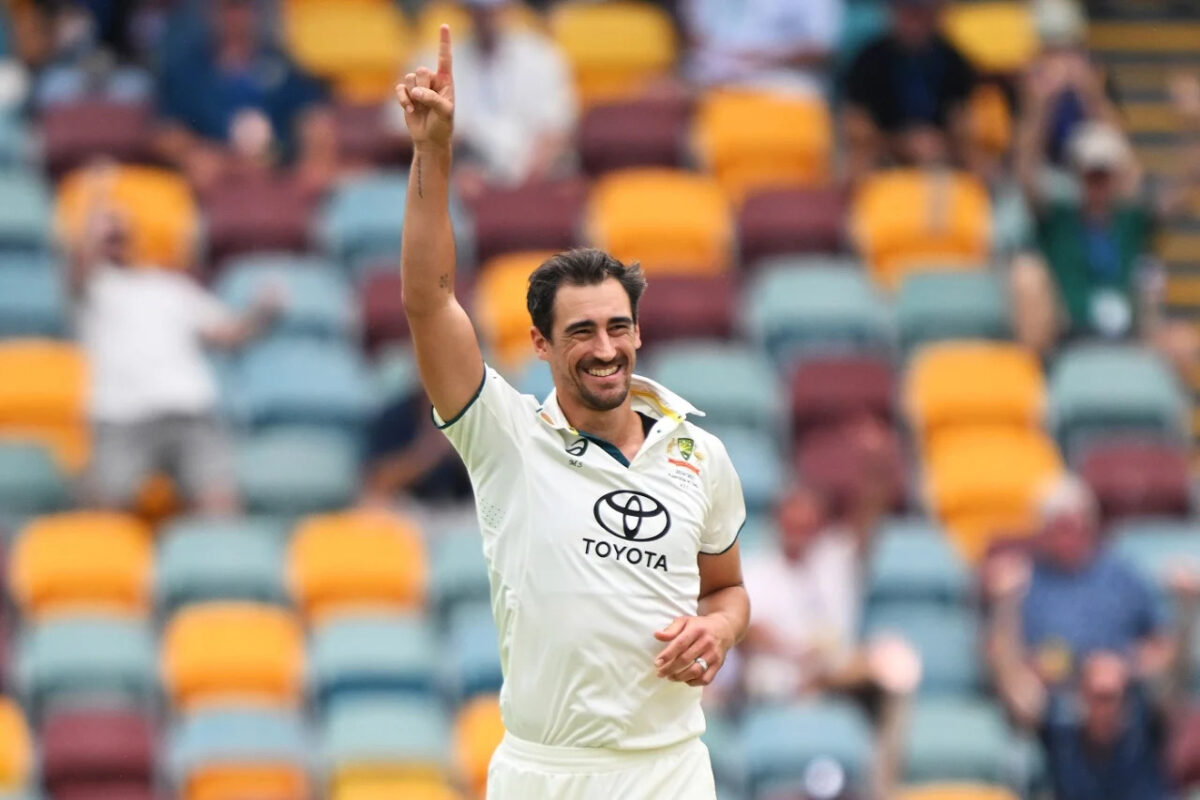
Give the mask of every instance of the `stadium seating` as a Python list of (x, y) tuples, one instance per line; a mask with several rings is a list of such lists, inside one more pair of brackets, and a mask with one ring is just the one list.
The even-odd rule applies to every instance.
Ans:
[(625, 168), (657, 166), (662, 167), (682, 167), (691, 114), (691, 103), (689, 99), (647, 98), (635, 98), (595, 105), (585, 111), (578, 125), (577, 146), (583, 170), (592, 175)]
[(1165, 364), (1148, 351), (1131, 346), (1083, 344), (1064, 350), (1051, 368), (1049, 383), (1050, 415), (1054, 433), (1069, 453), (1074, 453), (1082, 446), (1097, 439), (1130, 433), (1168, 439), (1179, 439), (1183, 434), (1185, 402), (1175, 378)]
[(847, 201), (843, 191), (836, 188), (786, 188), (782, 189), (766, 189), (750, 193), (744, 198), (738, 213), (738, 234), (742, 265), (753, 266), (765, 257), (801, 253), (836, 253), (842, 248)]
[(291, 179), (270, 175), (258, 176), (229, 176), (206, 192), (203, 201), (207, 239), (207, 257), (210, 265), (220, 265), (229, 257), (249, 252), (268, 251), (300, 252), (306, 249), (308, 238), (308, 221), (313, 209), (312, 199)]
[(751, 511), (761, 512), (770, 509), (779, 500), (786, 485), (788, 470), (781, 448), (787, 437), (763, 428), (753, 428), (740, 425), (728, 426), (718, 426), (707, 423), (702, 417), (699, 422), (708, 431), (719, 438), (727, 451), (731, 462), (738, 474), (747, 508)]
[[(660, 346), (655, 352), (651, 372), (657, 380), (702, 411), (705, 415), (699, 424), (715, 427), (738, 426), (774, 435), (782, 433), (785, 427), (781, 391), (775, 374), (767, 358), (747, 347), (715, 341), (692, 341)], [(714, 375), (723, 376), (720, 381), (711, 380)]]
[(921, 345), (935, 341), (959, 339), (1007, 339), (1010, 334), (1010, 313), (1007, 302), (1007, 291), (999, 275), (990, 271), (929, 270), (909, 274), (900, 285), (895, 301), (900, 344), (904, 352), (913, 352)]
[(26, 518), (34, 515), (64, 510), (69, 506), (71, 495), (66, 475), (49, 450), (41, 444), (13, 441), (0, 441), (0, 525), (11, 526), (15, 529), (21, 526)]
[(405, 167), (411, 160), (412, 142), (392, 126), (388, 118), (388, 106), (378, 103), (357, 103), (339, 102), (335, 100), (332, 110), (339, 161), (350, 169), (365, 169), (377, 166), (390, 167)]
[(1013, 344), (966, 341), (954, 341), (928, 345), (913, 357), (906, 376), (904, 394), (910, 423), (925, 446), (931, 446), (938, 434), (972, 425), (1005, 426), (1021, 429), (1033, 429), (1041, 423), (1045, 404), (1045, 389), (1039, 364), (1033, 353)]
[(882, 491), (886, 511), (899, 512), (908, 505), (909, 473), (902, 443), (895, 431), (889, 428), (879, 431), (878, 441), (865, 448), (854, 435), (853, 422), (846, 426), (828, 426), (811, 432), (802, 439), (795, 453), (795, 466), (800, 479), (825, 495), (834, 508), (846, 508), (859, 494), (865, 476), (870, 476), (879, 484), (873, 488)]
[(402, 281), (399, 271), (381, 271), (373, 272), (365, 277), (359, 291), (360, 316), (364, 327), (365, 345), (369, 354), (376, 354), (385, 345), (402, 343), (409, 338), (409, 327), (403, 306)]
[(146, 163), (152, 155), (150, 133), (153, 111), (147, 104), (103, 99), (88, 99), (81, 101), (54, 105), (41, 113), (40, 120), (46, 170), (53, 176), (60, 176), (97, 157), (107, 157), (123, 163)]
[(419, 531), (410, 520), (381, 512), (353, 511), (307, 518), (299, 525), (292, 539), (287, 568), (290, 586), (299, 608), (310, 620), (323, 619), (330, 615), (372, 609), (417, 610), (423, 605), (428, 569), (424, 548)]
[(256, 428), (295, 426), (330, 430), (357, 436), (372, 410), (371, 384), (367, 368), (358, 349), (345, 342), (292, 339), (275, 339), (255, 344), (242, 355), (237, 366), (235, 396), (244, 409), (249, 423)]
[(50, 245), (50, 235), (51, 201), (49, 192), (43, 180), (35, 174), (14, 169), (5, 169), (0, 174), (0, 252), (40, 253)]
[(449, 649), (449, 663), (446, 675), (448, 694), (460, 705), (479, 695), (490, 695), (499, 691), (502, 681), (501, 667), (497, 644), (498, 636), (489, 605), (485, 603), (462, 604), (453, 611), (447, 626), (447, 641)]
[(488, 602), (490, 595), (488, 568), (483, 553), (479, 532), (474, 526), (461, 530), (444, 531), (432, 545), (430, 592), (430, 606), (440, 623), (447, 622), (453, 609), (461, 604)]
[(171, 618), (164, 633), (162, 648), (162, 667), (165, 687), (172, 702), (183, 709), (211, 708), (235, 699), (288, 707), (297, 707), (303, 694), (304, 658), (302, 635), (298, 621), (288, 612), (275, 606), (234, 602), (212, 602), (186, 606)]
[(867, 572), (867, 601), (869, 606), (943, 606), (966, 605), (972, 590), (972, 579), (965, 564), (940, 530), (934, 524), (920, 520), (908, 521), (896, 520), (884, 524), (876, 536)]
[(842, 357), (815, 358), (802, 362), (791, 372), (790, 387), (792, 429), (797, 442), (806, 433), (823, 426), (835, 425), (863, 415), (869, 415), (888, 422), (894, 417), (894, 373), (889, 361), (872, 356), (846, 356)]
[(17, 646), (16, 685), (25, 704), (35, 719), (50, 710), (114, 705), (151, 710), (157, 695), (158, 687), (153, 636), (148, 624), (139, 620), (83, 612), (74, 615), (57, 617), (29, 626), (21, 635)]
[(31, 735), (21, 708), (8, 697), (0, 699), (0, 791), (10, 791), (19, 792), (27, 788), (33, 775), (35, 760), (34, 749)]
[(391, 800), (391, 798), (403, 797), (407, 800), (462, 800), (462, 796), (447, 783), (440, 779), (424, 777), (388, 777), (352, 777), (340, 782), (331, 796), (333, 800)]
[(298, 800), (310, 796), (311, 740), (297, 712), (272, 709), (240, 707), (205, 709), (185, 716), (170, 730), (166, 750), (167, 774), (180, 800), (238, 800), (249, 796), (259, 800)]
[(976, 268), (986, 259), (990, 242), (991, 207), (986, 188), (979, 179), (966, 173), (927, 173), (914, 170), (896, 169), (872, 175), (865, 180), (853, 199), (850, 222), (854, 239), (876, 281), (883, 287), (895, 288), (910, 271), (937, 267)]
[(602, 101), (633, 97), (655, 80), (667, 75), (676, 58), (674, 27), (670, 17), (665, 11), (648, 3), (620, 0), (602, 4), (575, 1), (556, 5), (549, 17), (550, 32), (571, 66), (579, 98), (584, 107)]
[(580, 229), (588, 188), (583, 180), (562, 180), (558, 181), (537, 181), (514, 188), (493, 187), (471, 203), (475, 227), (477, 257), (482, 263), (505, 253), (529, 251), (564, 251), (578, 244)]
[(357, 492), (358, 456), (355, 442), (335, 433), (299, 428), (281, 428), (240, 439), (236, 455), (236, 468), (239, 490), (248, 512), (269, 515), (296, 516), (346, 507)]
[(149, 267), (183, 269), (191, 262), (199, 231), (199, 214), (189, 186), (181, 176), (163, 168), (128, 165), (121, 165), (97, 171), (87, 167), (78, 169), (66, 176), (58, 186), (55, 219), (58, 234), (63, 241), (76, 241), (89, 217), (98, 208), (111, 207), (123, 214), (129, 222), (131, 258), (137, 264)]
[(271, 328), (272, 336), (296, 336), (353, 340), (358, 331), (355, 303), (349, 287), (334, 265), (317, 258), (278, 253), (246, 256), (227, 263), (221, 278), (214, 287), (219, 297), (231, 308), (247, 311), (263, 291), (279, 290), (284, 300), (284, 306)]
[(50, 447), (59, 463), (69, 472), (78, 472), (90, 455), (90, 435), (84, 420), (87, 384), (86, 364), (80, 350), (73, 345), (46, 340), (29, 339), (0, 342), (0, 375), (7, 376), (0, 384), (0, 439), (34, 441)]
[(458, 774), (463, 777), (473, 797), (481, 798), (485, 795), (489, 762), (505, 731), (501, 718), (498, 697), (482, 695), (467, 703), (459, 710), (454, 725), (454, 758)]
[(949, 38), (982, 73), (1016, 73), (1025, 67), (1037, 53), (1039, 44), (1033, 13), (1026, 3), (988, 0), (984, 2), (950, 4), (944, 22), (944, 29)]
[(743, 734), (748, 782), (752, 796), (760, 797), (773, 790), (800, 790), (806, 769), (817, 758), (832, 759), (845, 771), (852, 787), (864, 788), (868, 774), (871, 746), (870, 728), (861, 711), (849, 701), (823, 699), (809, 703), (752, 708), (747, 713), (743, 728)]
[(16, 255), (0, 258), (0, 339), (27, 337), (63, 337), (68, 331), (68, 300), (65, 288), (53, 262), (47, 258)]
[(1172, 571), (1200, 562), (1200, 529), (1194, 521), (1172, 520), (1150, 518), (1115, 523), (1109, 531), (1114, 550), (1139, 569), (1152, 586), (1158, 587), (1161, 601), (1167, 603), (1167, 587)]
[(41, 770), (46, 787), (54, 797), (110, 797), (149, 798), (155, 777), (156, 730), (150, 719), (142, 713), (103, 709), (56, 713), (47, 719), (41, 731)]
[(531, 273), (553, 253), (536, 251), (511, 253), (493, 258), (483, 266), (474, 287), (475, 293), (473, 307), (482, 338), (499, 366), (508, 369), (515, 368), (535, 356), (530, 335), (530, 317), (526, 307), (526, 295)]
[(739, 202), (751, 191), (774, 188), (820, 185), (827, 181), (832, 144), (832, 126), (828, 109), (820, 98), (793, 98), (776, 93), (728, 90), (711, 90), (702, 96), (697, 109), (692, 136), (700, 161), (711, 171), (733, 202)]
[(158, 608), (168, 616), (185, 605), (218, 600), (241, 600), (286, 605), (288, 598), (283, 582), (282, 568), (284, 548), (280, 526), (264, 519), (211, 520), (199, 517), (172, 522), (162, 533), (157, 553), (156, 598)]
[(150, 530), (138, 519), (118, 513), (79, 511), (43, 516), (30, 522), (21, 532), (14, 546), (9, 567), (9, 585), (15, 601), (27, 617), (40, 618), (87, 609), (105, 609), (119, 614), (138, 615), (148, 614), (151, 594), (152, 546)]
[(391, 97), (392, 88), (404, 65), (410, 34), (402, 14), (393, 4), (371, 0), (307, 0), (302, 3), (287, 3), (283, 16), (283, 32), (289, 51), (306, 68), (330, 81), (336, 94), (347, 100), (362, 102), (378, 102)]
[(1015, 743), (1000, 709), (987, 701), (970, 698), (931, 697), (919, 699), (912, 710), (908, 732), (906, 753), (902, 770), (904, 780), (914, 783), (942, 781), (971, 781), (1010, 786), (1021, 777), (1021, 766), (1018, 762)]
[(675, 275), (655, 277), (652, 288), (642, 296), (638, 310), (638, 326), (644, 348), (652, 348), (662, 341), (682, 339), (714, 339), (727, 340), (732, 338), (735, 325), (737, 286), (735, 275), (729, 273), (716, 276), (697, 276)]
[(896, 800), (1018, 800), (1018, 795), (1007, 788), (981, 783), (932, 783), (904, 788)]
[(938, 607), (929, 605), (919, 608), (904, 604), (876, 603), (868, 613), (865, 628), (866, 640), (885, 635), (898, 636), (913, 646), (921, 658), (921, 683), (919, 688), (922, 695), (956, 697), (973, 694), (983, 687), (984, 671), (979, 652), (982, 642), (980, 628), (973, 609), (965, 607)]
[(1103, 517), (1109, 520), (1126, 517), (1166, 515), (1186, 516), (1191, 508), (1189, 467), (1186, 453), (1181, 447), (1134, 440), (1096, 445), (1088, 449), (1079, 461), (1078, 471), (1095, 492)]
[(0, 112), (0, 171), (6, 172), (14, 172), (29, 165), (32, 159), (32, 138), (29, 134), (28, 125), (18, 117), (10, 113)]
[(630, 169), (605, 174), (594, 182), (589, 199), (585, 220), (586, 238), (593, 244), (606, 250), (623, 262), (639, 261), (650, 276), (671, 274), (713, 275), (727, 271), (732, 265), (734, 232), (729, 206), (721, 188), (712, 178), (686, 171), (657, 168)]
[(844, 263), (825, 259), (781, 258), (762, 265), (759, 272), (743, 294), (741, 319), (746, 334), (753, 343), (770, 354), (778, 367), (785, 368), (801, 358), (823, 355), (870, 352), (889, 354), (893, 337), (891, 313), (883, 298), (859, 271)]
[(309, 659), (313, 696), (323, 708), (332, 708), (349, 698), (377, 695), (437, 696), (440, 660), (433, 628), (423, 618), (376, 613), (357, 616), (338, 617), (318, 624), (312, 632)]
[(449, 764), (450, 738), (449, 726), (439, 702), (434, 699), (397, 696), (346, 698), (334, 704), (325, 714), (322, 735), (322, 758), (335, 786), (361, 775), (391, 775), (401, 776), (424, 775), (435, 778), (445, 773)]

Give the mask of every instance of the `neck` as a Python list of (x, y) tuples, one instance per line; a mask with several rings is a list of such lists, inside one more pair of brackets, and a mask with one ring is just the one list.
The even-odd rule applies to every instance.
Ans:
[(628, 455), (631, 448), (634, 453), (639, 448), (644, 440), (644, 436), (641, 421), (633, 409), (629, 396), (619, 407), (605, 411), (599, 411), (587, 408), (578, 403), (564, 402), (565, 398), (559, 397), (559, 403), (564, 415), (571, 426), (577, 430), (608, 441)]

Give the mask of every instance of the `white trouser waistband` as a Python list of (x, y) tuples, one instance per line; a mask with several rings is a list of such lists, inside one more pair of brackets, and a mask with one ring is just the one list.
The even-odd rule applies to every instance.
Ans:
[(677, 743), (657, 748), (632, 750), (622, 750), (599, 747), (570, 747), (545, 745), (524, 740), (506, 732), (496, 753), (507, 761), (536, 770), (567, 773), (592, 772), (629, 768), (683, 752), (699, 743), (698, 737), (689, 738)]

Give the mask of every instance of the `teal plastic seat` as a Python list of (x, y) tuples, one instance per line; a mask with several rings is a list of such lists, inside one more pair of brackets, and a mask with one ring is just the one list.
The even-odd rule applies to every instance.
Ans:
[(1136, 433), (1178, 440), (1184, 437), (1187, 401), (1174, 375), (1164, 362), (1149, 350), (1131, 345), (1086, 344), (1067, 349), (1052, 367), (1048, 386), (1050, 414), (1055, 434), (1069, 451), (1076, 452), (1081, 444), (1118, 434)]
[(830, 759), (840, 765), (852, 786), (864, 788), (870, 767), (873, 739), (869, 723), (858, 706), (849, 701), (831, 698), (826, 698), (809, 703), (765, 706), (748, 710), (743, 724), (742, 739), (748, 789), (752, 797), (762, 797), (774, 791), (782, 792), (800, 789), (807, 768), (817, 759)]
[(184, 716), (168, 733), (165, 763), (167, 777), (176, 788), (182, 787), (190, 776), (203, 769), (218, 767), (242, 767), (260, 765), (289, 765), (306, 772), (312, 770), (314, 760), (309, 756), (315, 747), (299, 713), (293, 711), (248, 707), (223, 707), (198, 710)]
[(279, 428), (241, 439), (236, 454), (236, 467), (239, 488), (248, 513), (290, 517), (345, 508), (356, 496), (359, 470), (356, 442), (342, 435), (300, 428)]
[(402, 400), (421, 390), (420, 378), (413, 349), (409, 344), (387, 346), (376, 356), (373, 371), (373, 390), (378, 404), (383, 405)]
[(377, 696), (340, 700), (326, 712), (322, 733), (321, 751), (324, 767), (333, 771), (356, 767), (414, 767), (443, 766), (447, 764), (450, 750), (450, 727), (441, 703), (431, 698)]
[[(0, 111), (0, 170), (15, 170), (30, 166), (32, 152), (31, 139), (28, 128), (21, 119), (14, 114)], [(0, 52), (4, 48), (0, 44)], [(1, 21), (4, 14), (0, 13)], [(4, 24), (0, 21), (0, 28)]]
[(488, 569), (482, 548), (481, 535), (474, 527), (465, 530), (451, 532), (439, 536), (433, 544), (430, 594), (432, 605), (440, 620), (448, 620), (453, 609), (464, 604), (487, 604), (490, 599), (490, 589)]
[(0, 258), (0, 338), (35, 337), (64, 337), (68, 332), (68, 301), (62, 281), (53, 261), (46, 257), (28, 255)]
[(298, 336), (354, 340), (360, 332), (355, 298), (344, 277), (335, 265), (319, 258), (285, 254), (261, 254), (239, 258), (227, 265), (216, 287), (217, 293), (230, 307), (241, 310), (249, 309), (266, 286), (280, 286), (284, 292), (284, 306), (280, 315), (271, 326), (270, 336)]
[(920, 520), (893, 520), (884, 524), (876, 536), (868, 569), (868, 604), (932, 604), (952, 606), (967, 603), (972, 587), (972, 577), (967, 567), (944, 533), (931, 522)]
[(709, 750), (718, 796), (723, 800), (743, 797), (746, 778), (745, 769), (745, 756), (740, 728), (735, 720), (713, 709), (706, 709), (706, 729), (701, 739)]
[(446, 676), (448, 693), (460, 704), (478, 695), (498, 692), (503, 681), (499, 651), (498, 636), (490, 606), (484, 603), (462, 604), (451, 613), (446, 644), (448, 651), (449, 669)]
[(835, 353), (866, 352), (889, 352), (894, 340), (892, 315), (886, 301), (861, 270), (850, 266), (800, 265), (793, 262), (777, 265), (767, 265), (743, 297), (743, 324), (751, 341), (768, 353), (779, 367), (786, 367), (807, 356)]
[(429, 622), (419, 617), (380, 614), (335, 618), (319, 625), (312, 633), (309, 648), (311, 684), (321, 706), (328, 708), (352, 697), (393, 693), (433, 697), (438, 689), (437, 677), (441, 663), (437, 639)]
[(647, 375), (704, 412), (704, 417), (695, 419), (699, 425), (713, 427), (740, 426), (779, 435), (783, 427), (783, 393), (772, 365), (760, 352), (738, 344), (718, 341), (689, 341), (664, 345), (656, 349)]
[(911, 272), (900, 286), (896, 300), (898, 330), (901, 348), (906, 352), (925, 343), (950, 339), (1005, 339), (1011, 335), (1007, 290), (1000, 276), (991, 271), (981, 270), (936, 270)]
[(939, 697), (918, 699), (912, 711), (906, 743), (907, 747), (902, 771), (904, 781), (911, 783), (969, 781), (1013, 786), (1019, 784), (1026, 769), (1020, 763), (1021, 748), (1012, 734), (1001, 710), (992, 702), (980, 699)]
[(869, 639), (882, 634), (898, 635), (910, 643), (920, 655), (922, 664), (920, 691), (923, 695), (967, 695), (978, 691), (984, 683), (984, 672), (979, 649), (982, 645), (979, 623), (973, 611), (960, 607), (916, 606), (905, 603), (898, 605), (875, 605), (870, 609), (865, 628), (865, 638)]
[(0, 441), (0, 516), (9, 517), (14, 521), (41, 514), (64, 510), (71, 505), (70, 490), (68, 478), (47, 448), (38, 443), (15, 441)]
[(210, 520), (194, 518), (175, 521), (162, 533), (157, 553), (156, 576), (156, 596), (160, 611), (164, 616), (172, 614), (183, 605), (214, 600), (240, 600), (280, 604), (289, 602), (283, 576), (284, 550), (283, 537), (275, 530), (279, 527), (270, 521), (247, 519)]
[(146, 623), (126, 618), (83, 614), (41, 621), (23, 632), (18, 641), (17, 664), (17, 685), (27, 707), (37, 717), (50, 708), (69, 706), (78, 703), (115, 702), (140, 707), (151, 707), (157, 695), (157, 655), (151, 630)]
[(31, 253), (45, 251), (50, 244), (52, 212), (50, 192), (43, 179), (34, 173), (22, 170), (0, 170), (0, 250)]
[(1143, 519), (1118, 522), (1108, 532), (1114, 553), (1132, 564), (1155, 591), (1157, 601), (1169, 616), (1174, 606), (1167, 584), (1172, 568), (1181, 566), (1187, 568), (1200, 566), (1200, 524), (1193, 520), (1163, 519)]
[(788, 467), (780, 451), (781, 441), (779, 437), (757, 429), (733, 426), (711, 427), (704, 425), (703, 419), (699, 422), (708, 431), (719, 438), (725, 447), (740, 480), (747, 510), (751, 513), (764, 513), (773, 509), (783, 493)]
[(374, 406), (373, 390), (369, 371), (358, 349), (344, 342), (332, 341), (275, 339), (253, 347), (241, 358), (236, 370), (236, 395), (252, 426), (300, 425), (314, 427), (326, 427), (352, 435), (360, 433)]
[[(318, 236), (325, 253), (358, 275), (382, 262), (394, 267), (400, 255), (402, 222), (407, 198), (408, 173), (404, 171), (377, 171), (368, 175), (349, 178), (335, 187), (321, 213), (317, 226)], [(460, 267), (467, 267), (474, 262), (473, 226), (467, 208), (453, 194), (450, 201), (450, 211)]]

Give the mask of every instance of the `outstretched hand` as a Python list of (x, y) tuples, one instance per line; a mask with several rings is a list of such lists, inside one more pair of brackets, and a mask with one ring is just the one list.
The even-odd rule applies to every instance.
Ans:
[(436, 73), (423, 66), (405, 76), (403, 81), (396, 86), (397, 98), (404, 111), (406, 124), (415, 146), (428, 145), (449, 146), (453, 130), (454, 90), (452, 71), (452, 52), (449, 25), (442, 25), (440, 31)]

